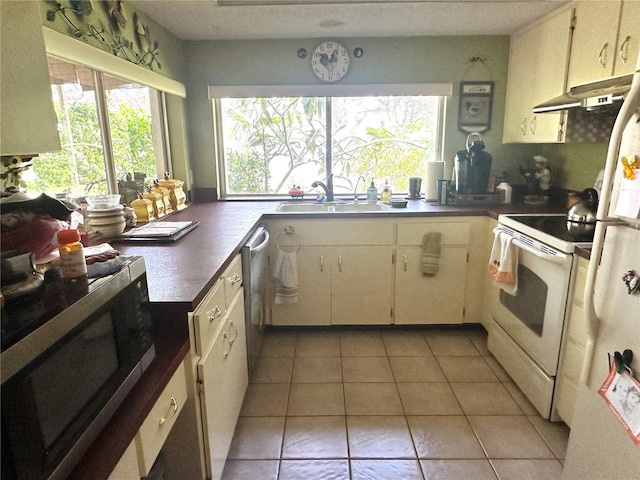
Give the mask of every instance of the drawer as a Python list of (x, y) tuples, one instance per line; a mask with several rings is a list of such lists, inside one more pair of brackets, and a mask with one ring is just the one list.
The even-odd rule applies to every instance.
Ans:
[(402, 223), (398, 225), (397, 241), (398, 245), (422, 245), (423, 237), (426, 233), (437, 232), (442, 233), (441, 242), (442, 245), (467, 245), (469, 242), (469, 236), (470, 226), (466, 223), (447, 223), (443, 222), (433, 223), (425, 223)]
[(221, 325), (226, 312), (225, 291), (225, 280), (221, 277), (215, 284), (195, 310), (192, 315), (195, 340), (195, 350), (197, 355), (203, 355), (210, 347)]
[(237, 255), (230, 266), (225, 271), (223, 275), (224, 285), (225, 306), (229, 307), (236, 293), (242, 286), (242, 263), (240, 255)]
[(140, 472), (140, 476), (148, 475), (163, 445), (182, 409), (187, 399), (187, 387), (185, 366), (183, 362), (178, 368), (165, 388), (149, 414), (140, 428), (135, 438)]
[[(272, 239), (271, 244), (275, 246), (276, 242), (283, 247), (302, 244), (304, 246), (364, 245), (392, 245), (395, 239), (394, 235), (395, 229), (394, 223), (390, 221), (378, 221), (351, 219), (347, 220), (343, 219), (324, 219), (320, 220), (290, 220), (284, 221), (280, 220), (267, 222)], [(294, 227), (296, 235), (281, 235), (287, 226)]]

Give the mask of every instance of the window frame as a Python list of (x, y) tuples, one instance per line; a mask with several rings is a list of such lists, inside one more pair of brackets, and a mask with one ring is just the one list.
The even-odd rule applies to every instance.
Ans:
[(337, 97), (392, 96), (438, 96), (437, 115), (438, 121), (435, 139), (436, 158), (443, 158), (447, 99), (452, 96), (452, 83), (438, 83), (436, 84), (406, 84), (340, 85), (244, 86), (209, 86), (209, 97), (212, 102), (213, 110), (214, 139), (217, 171), (218, 195), (220, 199), (226, 200), (234, 198), (250, 198), (260, 197), (267, 198), (279, 198), (284, 196), (276, 193), (250, 194), (228, 194), (227, 190), (224, 139), (222, 127), (222, 98), (254, 98), (277, 97), (324, 97), (326, 102), (326, 126), (328, 133), (326, 139), (327, 144), (325, 160), (325, 167), (328, 173), (332, 170), (331, 142), (332, 138), (331, 110), (331, 99)]

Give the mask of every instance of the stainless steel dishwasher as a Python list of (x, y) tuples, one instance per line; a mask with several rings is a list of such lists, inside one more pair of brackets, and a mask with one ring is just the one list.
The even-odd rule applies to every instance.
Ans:
[(264, 226), (259, 226), (241, 250), (244, 287), (244, 297), (246, 328), (246, 334), (249, 377), (250, 379), (254, 369), (256, 358), (259, 352), (264, 329), (266, 312), (266, 286), (267, 264), (267, 248), (269, 240), (269, 234)]

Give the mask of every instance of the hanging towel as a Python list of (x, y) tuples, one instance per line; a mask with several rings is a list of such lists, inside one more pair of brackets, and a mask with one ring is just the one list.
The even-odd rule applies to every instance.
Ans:
[(297, 261), (296, 252), (288, 252), (277, 250), (277, 252), (273, 268), (272, 276), (276, 281), (275, 303), (281, 304), (286, 303), (293, 303), (297, 302), (298, 292), (298, 284)]
[(518, 285), (517, 276), (518, 262), (517, 249), (512, 243), (512, 237), (499, 228), (495, 228), (493, 231), (495, 235), (489, 263), (489, 271), (494, 279), (494, 284), (506, 292), (512, 295), (516, 294)]
[(439, 267), (441, 244), (441, 233), (437, 232), (431, 232), (423, 235), (420, 269), (424, 276), (433, 276), (437, 274)]

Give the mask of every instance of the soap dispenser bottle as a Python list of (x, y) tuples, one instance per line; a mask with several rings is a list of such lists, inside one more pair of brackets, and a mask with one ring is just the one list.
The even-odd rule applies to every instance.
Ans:
[(390, 203), (392, 192), (387, 179), (382, 189), (380, 199), (381, 197), (381, 202), (385, 204), (390, 204)]
[(372, 177), (371, 183), (367, 190), (367, 203), (376, 203), (378, 198), (377, 189), (374, 184), (374, 180)]

